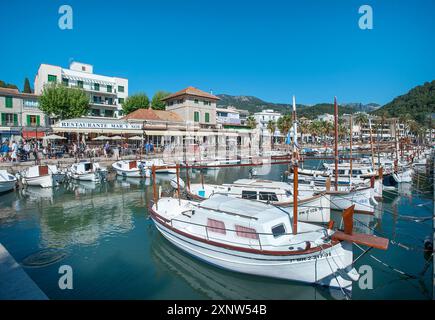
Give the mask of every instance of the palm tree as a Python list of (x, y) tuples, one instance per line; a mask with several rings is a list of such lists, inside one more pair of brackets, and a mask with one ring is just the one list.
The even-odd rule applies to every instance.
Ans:
[(256, 119), (252, 116), (249, 116), (246, 120), (246, 126), (251, 129), (252, 129), (256, 128), (257, 124), (257, 123)]
[(304, 133), (305, 134), (309, 132), (310, 123), (304, 118), (305, 119), (301, 119), (299, 123), (299, 127), (301, 134), (301, 142), (303, 142)]
[(271, 134), (271, 146), (273, 150), (274, 144), (274, 136), (276, 129), (276, 124), (273, 120), (269, 120), (268, 125), (267, 123), (267, 128), (268, 130)]
[(277, 126), (279, 130), (284, 137), (286, 137), (288, 133), (292, 126), (292, 116), (287, 114), (280, 117), (277, 122)]
[(316, 141), (316, 138), (321, 134), (320, 123), (319, 121), (315, 120), (316, 121), (312, 121), (309, 125), (309, 127), (308, 129), (313, 138), (313, 141)]
[(356, 114), (355, 118), (355, 122), (359, 125), (360, 129), (360, 140), (362, 143), (362, 125), (368, 122), (368, 117), (366, 113), (364, 113), (360, 112)]

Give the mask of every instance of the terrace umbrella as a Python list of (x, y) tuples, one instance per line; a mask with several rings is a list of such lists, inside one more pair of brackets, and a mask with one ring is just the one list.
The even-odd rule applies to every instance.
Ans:
[(106, 136), (102, 135), (100, 136), (99, 136), (95, 138), (91, 139), (94, 140), (98, 140), (96, 141), (101, 140), (109, 140), (110, 138)]
[(44, 136), (43, 139), (46, 140), (66, 140), (66, 138), (55, 134), (51, 134), (53, 135)]
[(110, 137), (111, 140), (123, 140), (123, 137), (122, 137), (118, 135)]
[(130, 139), (128, 140), (140, 141), (144, 140), (144, 138), (140, 136), (134, 136), (127, 139)]

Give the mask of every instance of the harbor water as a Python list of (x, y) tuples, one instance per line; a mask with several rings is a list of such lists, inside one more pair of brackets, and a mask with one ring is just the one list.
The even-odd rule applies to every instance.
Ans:
[[(153, 197), (151, 180), (109, 176), (108, 181), (100, 184), (81, 182), (71, 182), (52, 189), (28, 188), (0, 195), (0, 241), (50, 299), (342, 299), (340, 292), (321, 287), (299, 283), (239, 274), (216, 268), (195, 259), (175, 248), (159, 234), (148, 215), (147, 206)], [(413, 184), (401, 184), (398, 189), (384, 191), (384, 199), (377, 204), (375, 216), (355, 215), (355, 228), (360, 231), (392, 239), (388, 251), (372, 250), (356, 261), (356, 270), (368, 265), (373, 271), (373, 288), (361, 288), (356, 281), (353, 286), (352, 299), (432, 299), (432, 266), (423, 246), (425, 238), (432, 236), (433, 192), (433, 181), (423, 172), (416, 172)], [(236, 167), (204, 171), (204, 181), (211, 183), (226, 183), (249, 176), (249, 167)], [(73, 288), (61, 290), (58, 283), (61, 275), (58, 268), (63, 265), (71, 266), (73, 273)], [(281, 180), (287, 165), (278, 165), (258, 170), (262, 179)], [(170, 175), (159, 174), (156, 179), (163, 192), (170, 189)], [(192, 181), (201, 181), (200, 171), (190, 172)], [(340, 224), (340, 212), (334, 212), (334, 220)], [(362, 252), (354, 247), (355, 258)], [(305, 166), (316, 166), (317, 162), (313, 161)], [(180, 177), (184, 179), (184, 170)]]

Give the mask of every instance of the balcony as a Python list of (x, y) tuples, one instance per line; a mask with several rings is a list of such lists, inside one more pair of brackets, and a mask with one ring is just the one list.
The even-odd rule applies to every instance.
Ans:
[(95, 106), (109, 108), (116, 108), (121, 107), (115, 103), (114, 102), (110, 103), (106, 101), (97, 101), (91, 100), (90, 103), (90, 105)]

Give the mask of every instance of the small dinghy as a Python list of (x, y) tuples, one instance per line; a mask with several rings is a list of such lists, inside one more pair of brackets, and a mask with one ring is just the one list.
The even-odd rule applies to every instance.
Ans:
[(33, 186), (37, 186), (45, 188), (52, 187), (58, 185), (62, 182), (65, 176), (63, 172), (59, 171), (56, 165), (37, 165), (28, 168), (19, 174), (21, 178), (24, 185)]
[(118, 176), (129, 177), (142, 178), (151, 176), (150, 171), (145, 165), (142, 161), (134, 160), (121, 160), (112, 164), (112, 167), (116, 172)]
[(17, 182), (17, 178), (11, 174), (10, 174), (5, 170), (0, 170), (0, 193), (4, 193), (13, 190), (15, 187)]
[(100, 166), (99, 163), (95, 162), (86, 161), (82, 161), (71, 166), (68, 172), (69, 177), (76, 180), (83, 181), (100, 182), (106, 179), (107, 173), (107, 169)]

